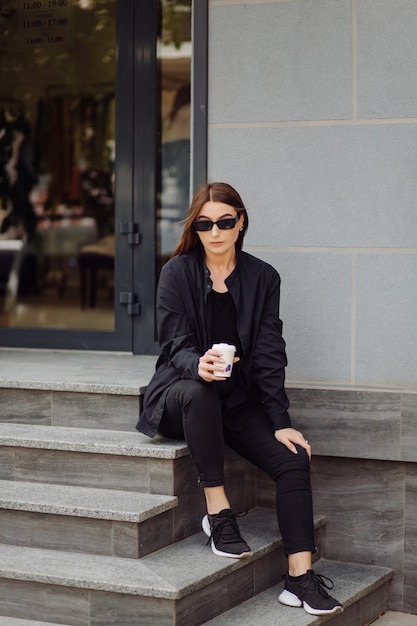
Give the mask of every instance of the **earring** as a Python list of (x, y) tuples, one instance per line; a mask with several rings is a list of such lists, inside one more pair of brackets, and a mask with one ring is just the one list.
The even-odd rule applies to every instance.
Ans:
[(241, 232), (244, 230), (243, 226), (238, 230)]

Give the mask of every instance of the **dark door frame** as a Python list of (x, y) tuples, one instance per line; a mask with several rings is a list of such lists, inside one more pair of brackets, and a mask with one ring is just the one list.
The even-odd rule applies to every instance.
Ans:
[[(156, 182), (155, 177), (157, 120), (155, 113), (157, 109), (157, 74), (155, 48), (156, 32), (146, 26), (153, 22), (156, 28), (157, 12), (156, 3), (144, 2), (142, 15), (136, 15), (137, 40), (143, 41), (142, 56), (137, 55), (137, 64), (142, 63), (142, 74), (152, 88), (145, 92), (137, 81), (135, 95), (135, 113), (144, 123), (135, 128), (137, 135), (134, 142), (139, 152), (136, 160), (144, 164), (143, 185), (136, 177), (134, 205), (143, 243), (134, 250), (134, 263), (135, 283), (141, 308), (141, 315), (133, 319), (133, 353), (138, 354), (155, 354), (159, 351), (155, 335), (155, 297), (157, 281), (154, 244), (155, 240), (155, 194)], [(208, 0), (199, 0), (193, 3), (192, 14), (192, 97), (191, 160), (191, 192), (206, 181), (207, 171), (207, 94), (208, 72)]]

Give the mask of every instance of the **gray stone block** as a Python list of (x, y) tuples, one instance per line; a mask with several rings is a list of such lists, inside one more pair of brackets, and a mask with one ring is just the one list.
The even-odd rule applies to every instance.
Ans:
[[(85, 589), (78, 589), (50, 584), (40, 584), (24, 580), (8, 579), (0, 576), (0, 615), (4, 615), (29, 620), (36, 616), (42, 616), (43, 620), (55, 623), (74, 626), (90, 626), (89, 619), (89, 591)], [(60, 554), (56, 553), (56, 562), (60, 560)]]
[(350, 379), (350, 336), (345, 330), (350, 327), (351, 271), (351, 260), (349, 254), (305, 250), (297, 252), (288, 252), (270, 249), (253, 252), (258, 256), (276, 268), (281, 275), (281, 317), (284, 321), (284, 337), (287, 343), (288, 364), (287, 373), (288, 380), (310, 380), (313, 370), (315, 382), (334, 380), (336, 375), (339, 383), (348, 383)]
[[(269, 248), (288, 251), (296, 255), (312, 252), (328, 252), (330, 260), (336, 251), (341, 254), (354, 251), (361, 253), (360, 248), (387, 248), (387, 257), (392, 248), (409, 248), (414, 251), (417, 238), (417, 223), (415, 219), (415, 198), (417, 194), (417, 180), (415, 176), (414, 159), (417, 136), (417, 124), (389, 124), (380, 126), (284, 126), (210, 128), (208, 138), (208, 180), (226, 180), (238, 189), (248, 209), (250, 224), (245, 240), (245, 247), (252, 248), (255, 255)], [(391, 286), (399, 291), (405, 274), (390, 271), (396, 281)], [(399, 254), (411, 266), (415, 262), (415, 253)], [(338, 278), (328, 284), (328, 294), (332, 293)], [(239, 166), (235, 168), (236, 155), (239, 154)], [(397, 300), (390, 288), (390, 299)], [(321, 251), (319, 247), (329, 247), (334, 249)], [(380, 331), (378, 338), (389, 337)], [(347, 251), (333, 248), (353, 248)]]
[(315, 510), (320, 511), (326, 515), (327, 523), (324, 535), (324, 555), (342, 561), (364, 562), (393, 568), (396, 572), (390, 591), (390, 607), (401, 607), (403, 590), (402, 579), (404, 541), (405, 469), (401, 464), (349, 459), (344, 460), (319, 457), (313, 457), (312, 468), (312, 484)]
[(417, 272), (417, 256), (413, 254), (380, 253), (362, 254), (357, 261), (356, 312), (356, 383), (389, 387), (396, 385), (404, 387), (408, 386), (413, 387), (416, 383), (417, 361), (416, 343), (413, 339), (416, 335), (417, 283), (415, 279)]
[(404, 568), (404, 610), (417, 614), (417, 599), (416, 595), (417, 581), (417, 468), (410, 464), (407, 466), (406, 489), (405, 524)]
[(173, 626), (174, 601), (161, 598), (139, 597), (134, 595), (122, 594), (114, 594), (106, 592), (94, 591), (90, 593), (91, 598), (90, 602), (91, 620), (89, 626), (114, 626)]
[(139, 396), (72, 392), (52, 391), (52, 426), (58, 426), (97, 429), (120, 430), (136, 433), (135, 428), (139, 414)]
[(397, 393), (352, 390), (298, 389), (288, 389), (294, 426), (302, 431), (309, 440), (316, 455), (324, 456), (371, 459), (401, 460), (401, 394)]
[(358, 113), (361, 118), (404, 118), (417, 116), (417, 88), (415, 78), (415, 61), (417, 53), (417, 45), (415, 35), (415, 26), (417, 19), (417, 6), (413, 0), (370, 0), (358, 3)]
[(18, 481), (0, 481), (0, 542), (4, 544), (115, 556), (126, 558), (138, 558), (171, 544), (174, 536), (172, 511), (177, 501), (175, 497), (162, 496), (48, 484), (23, 483)]
[(220, 123), (323, 119), (345, 119), (351, 117), (352, 109), (351, 85), (352, 75), (351, 46), (351, 6), (347, 0), (332, 2), (294, 0), (290, 2), (228, 3), (210, 8), (209, 51), (209, 66), (213, 76), (210, 86), (208, 109), (211, 123)]
[(411, 393), (403, 392), (401, 395), (401, 412), (402, 416), (401, 427), (401, 456), (402, 460), (417, 463), (417, 393)]
[(26, 423), (44, 425), (51, 425), (51, 392), (43, 390), (19, 389), (8, 389), (0, 388), (0, 422)]
[[(100, 454), (84, 454), (79, 452), (48, 450), (23, 449), (15, 451), (15, 480), (63, 484), (142, 492), (149, 492), (150, 487), (149, 478), (149, 464), (148, 459)], [(165, 493), (169, 493), (170, 479), (171, 472), (168, 472)]]
[(0, 446), (0, 480), (14, 480), (14, 470), (15, 452), (14, 448), (8, 448)]

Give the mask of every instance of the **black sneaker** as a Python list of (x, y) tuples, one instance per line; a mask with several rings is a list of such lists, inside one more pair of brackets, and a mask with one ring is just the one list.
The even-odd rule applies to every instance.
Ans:
[(285, 582), (283, 590), (278, 599), (283, 604), (294, 607), (303, 607), (306, 612), (312, 615), (323, 615), (335, 613), (343, 611), (343, 606), (335, 599), (328, 594), (326, 589), (333, 589), (334, 585), (332, 580), (324, 576), (317, 574), (312, 570), (308, 570), (304, 576), (298, 581), (291, 581), (286, 573), (284, 577)]
[(249, 547), (241, 537), (236, 519), (231, 509), (225, 509), (214, 515), (204, 515), (202, 522), (202, 527), (205, 533), (209, 538), (207, 545), (211, 542), (211, 547), (214, 554), (221, 556), (235, 558), (243, 558), (251, 555), (251, 551)]

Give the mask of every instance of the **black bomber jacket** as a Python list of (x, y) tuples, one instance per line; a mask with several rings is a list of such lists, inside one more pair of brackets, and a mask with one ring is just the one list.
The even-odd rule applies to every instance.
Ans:
[[(237, 251), (237, 264), (225, 282), (237, 308), (237, 329), (242, 351), (239, 363), (239, 383), (225, 401), (224, 408), (229, 411), (254, 398), (260, 399), (264, 406), (273, 430), (289, 427), (288, 400), (284, 387), (286, 359), (285, 344), (282, 335), (282, 323), (279, 317), (280, 277), (276, 270), (269, 264), (243, 251)], [(203, 249), (199, 247), (187, 253), (171, 258), (162, 268), (157, 291), (157, 327), (161, 353), (156, 365), (156, 370), (146, 390), (142, 409), (136, 429), (151, 437), (155, 436), (163, 413), (166, 393), (171, 385), (178, 380), (190, 378), (201, 381), (198, 372), (199, 359), (211, 346), (209, 334), (210, 324), (207, 296), (212, 288), (212, 281), (204, 260)]]

